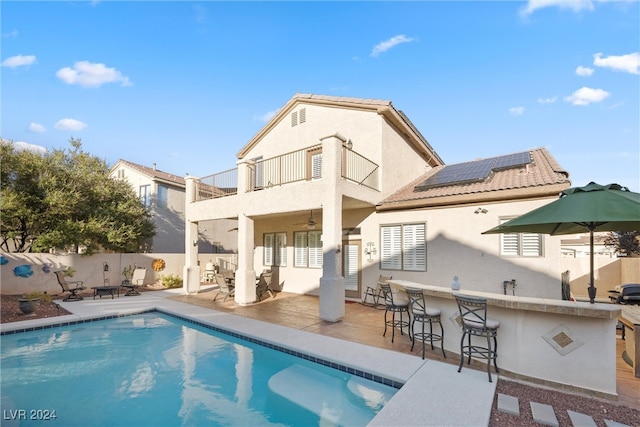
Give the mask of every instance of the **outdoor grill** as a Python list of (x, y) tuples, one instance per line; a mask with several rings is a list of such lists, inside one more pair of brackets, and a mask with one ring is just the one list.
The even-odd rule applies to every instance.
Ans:
[(611, 301), (616, 304), (635, 305), (640, 305), (640, 284), (623, 284), (625, 285), (616, 286), (615, 290), (609, 291)]

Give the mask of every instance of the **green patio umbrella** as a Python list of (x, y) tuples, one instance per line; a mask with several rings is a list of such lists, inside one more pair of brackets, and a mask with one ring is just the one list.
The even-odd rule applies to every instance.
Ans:
[(590, 277), (589, 292), (590, 302), (594, 303), (596, 292), (594, 281), (594, 269), (593, 254), (594, 238), (593, 233), (597, 231), (635, 231), (640, 230), (640, 193), (631, 192), (626, 188), (617, 184), (601, 185), (592, 182), (584, 187), (575, 187), (565, 190), (560, 193), (559, 199), (484, 232), (481, 234), (491, 234), (521, 232), (539, 233), (553, 235), (575, 234), (590, 231)]

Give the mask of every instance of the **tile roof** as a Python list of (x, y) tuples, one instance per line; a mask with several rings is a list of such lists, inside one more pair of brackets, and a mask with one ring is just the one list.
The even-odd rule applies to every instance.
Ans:
[(149, 167), (145, 166), (121, 159), (116, 163), (112, 169), (113, 170), (118, 164), (122, 164), (132, 168), (145, 175), (155, 180), (163, 181), (168, 183), (172, 183), (177, 186), (184, 187), (186, 186), (184, 178), (170, 173), (159, 170), (154, 167)]
[[(447, 166), (439, 166), (434, 168), (388, 197), (377, 206), (379, 210), (423, 207), (470, 203), (475, 201), (502, 200), (557, 194), (561, 190), (570, 186), (569, 173), (563, 169), (545, 148), (530, 149), (532, 161), (529, 165), (494, 171), (483, 181), (467, 183), (455, 183), (429, 188), (418, 192), (415, 188)], [(463, 163), (473, 169), (475, 163), (485, 159), (477, 160)]]

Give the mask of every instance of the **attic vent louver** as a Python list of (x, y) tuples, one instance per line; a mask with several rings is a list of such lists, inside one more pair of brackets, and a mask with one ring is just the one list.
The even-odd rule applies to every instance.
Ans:
[(293, 127), (297, 125), (298, 123), (298, 113), (296, 112), (292, 112), (291, 115), (291, 126)]
[(301, 124), (306, 122), (306, 108), (303, 108), (299, 110), (299, 123)]

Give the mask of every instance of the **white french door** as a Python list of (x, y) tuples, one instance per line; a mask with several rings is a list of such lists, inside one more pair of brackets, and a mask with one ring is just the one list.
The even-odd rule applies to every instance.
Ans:
[(343, 275), (345, 279), (345, 296), (351, 298), (361, 298), (360, 262), (361, 242), (359, 241), (345, 241), (343, 244)]

